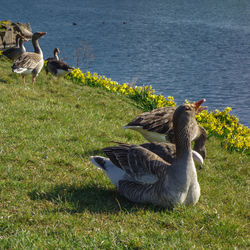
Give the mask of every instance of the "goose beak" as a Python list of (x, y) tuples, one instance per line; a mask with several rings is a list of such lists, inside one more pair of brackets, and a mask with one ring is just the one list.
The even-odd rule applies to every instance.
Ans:
[(205, 99), (200, 99), (202, 100), (192, 103), (191, 105), (195, 110), (196, 113), (198, 113), (202, 111), (207, 108), (206, 106), (202, 107), (200, 106), (207, 100)]
[(47, 32), (39, 32), (41, 36), (43, 36), (47, 34)]
[(27, 39), (20, 33), (17, 34), (21, 37), (19, 38), (22, 38), (24, 42), (27, 42), (29, 40)]

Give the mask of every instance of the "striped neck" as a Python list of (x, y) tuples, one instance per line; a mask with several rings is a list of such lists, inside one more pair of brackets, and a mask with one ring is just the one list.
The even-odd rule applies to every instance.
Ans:
[(54, 59), (58, 61), (59, 59), (58, 54), (59, 53), (55, 52), (54, 57)]
[(190, 134), (187, 127), (186, 126), (181, 129), (175, 129), (175, 134), (176, 148), (176, 152), (177, 160), (179, 157), (180, 159), (182, 155), (191, 154), (192, 150), (191, 145), (191, 141)]
[(23, 43), (23, 39), (21, 38), (20, 37), (19, 44), (19, 48), (23, 49), (22, 50), (22, 51), (26, 51), (26, 50)]
[(34, 52), (41, 55), (43, 58), (43, 54), (38, 42), (38, 39), (32, 39), (32, 43), (34, 48)]

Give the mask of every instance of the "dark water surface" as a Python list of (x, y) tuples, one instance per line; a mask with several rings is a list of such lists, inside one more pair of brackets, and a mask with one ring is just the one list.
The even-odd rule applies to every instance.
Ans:
[[(209, 110), (222, 109), (228, 106), (232, 107), (232, 113), (238, 116), (241, 123), (250, 128), (250, 0), (227, 0), (223, 1), (213, 0), (177, 0), (173, 1), (163, 0), (76, 0), (72, 1), (58, 0), (49, 0), (37, 1), (29, 0), (15, 1), (1, 1), (0, 16), (1, 20), (9, 19), (13, 21), (30, 22), (33, 31), (45, 31), (49, 33), (40, 42), (45, 58), (51, 56), (54, 48), (59, 47), (61, 51), (61, 55), (69, 64), (76, 66), (75, 48), (79, 47), (83, 41), (88, 47), (88, 51), (95, 55), (94, 60), (85, 64), (81, 67), (83, 71), (97, 72), (121, 83), (126, 82), (134, 82), (138, 85), (152, 85), (155, 90), (165, 96), (174, 96), (176, 103), (181, 104), (186, 99), (193, 101), (206, 97)], [(26, 43), (27, 50), (32, 50), (30, 43)]]

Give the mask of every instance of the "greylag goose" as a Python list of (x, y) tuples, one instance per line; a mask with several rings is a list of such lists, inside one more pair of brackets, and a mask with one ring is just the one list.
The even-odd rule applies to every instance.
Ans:
[(21, 55), (15, 62), (12, 66), (12, 71), (16, 73), (22, 74), (22, 76), (24, 84), (25, 84), (25, 76), (29, 74), (32, 74), (32, 81), (33, 85), (37, 76), (40, 72), (43, 66), (44, 61), (43, 58), (43, 53), (39, 45), (38, 40), (40, 38), (46, 34), (46, 32), (37, 32), (33, 34), (32, 39), (32, 43), (34, 48), (34, 52), (26, 52)]
[(141, 203), (149, 203), (165, 207), (172, 207), (177, 204), (192, 205), (197, 204), (200, 194), (200, 188), (197, 177), (197, 174), (192, 155), (191, 140), (197, 126), (195, 118), (195, 113), (199, 107), (205, 100), (200, 101), (192, 104), (184, 104), (180, 106), (174, 111), (173, 120), (173, 128), (176, 146), (176, 160), (171, 164), (155, 153), (148, 149), (139, 145), (133, 145), (121, 144), (117, 146), (109, 147), (102, 149), (108, 158), (100, 156), (92, 156), (91, 160), (93, 164), (102, 169), (117, 189), (119, 193), (131, 201)]
[(45, 67), (46, 74), (47, 76), (49, 72), (48, 67), (48, 63), (53, 60), (59, 61), (57, 60), (59, 60), (59, 56), (58, 55), (60, 52), (59, 48), (55, 48), (53, 52), (54, 56), (55, 57), (50, 57), (45, 60), (45, 62), (47, 62), (46, 66)]
[(24, 38), (21, 34), (17, 34), (16, 37), (16, 46), (5, 50), (2, 54), (6, 57), (13, 61), (14, 61), (25, 52), (26, 52), (26, 50), (23, 44), (24, 40)]
[(45, 70), (46, 70), (46, 75), (49, 72), (55, 76), (63, 76), (68, 73), (72, 71), (73, 68), (68, 65), (68, 64), (63, 61), (59, 59), (58, 54), (60, 52), (58, 48), (55, 48), (54, 51), (54, 58), (49, 58), (45, 60), (48, 60), (47, 63)]
[[(169, 142), (174, 143), (175, 139), (173, 129), (173, 115), (177, 107), (164, 107), (162, 108), (155, 109), (149, 112), (145, 112), (141, 114), (134, 119), (122, 128), (127, 129), (131, 129), (136, 131), (142, 134), (148, 141), (153, 142)], [(206, 131), (202, 126), (198, 126), (192, 138), (194, 141), (194, 150), (196, 151), (205, 159), (206, 155), (206, 151), (205, 144), (207, 139), (207, 135)], [(200, 107), (200, 111), (206, 107)]]

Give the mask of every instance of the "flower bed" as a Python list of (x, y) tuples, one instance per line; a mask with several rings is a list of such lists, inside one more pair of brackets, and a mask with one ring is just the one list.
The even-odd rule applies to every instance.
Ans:
[(101, 87), (109, 91), (115, 92), (126, 96), (136, 101), (139, 107), (143, 109), (148, 111), (153, 109), (162, 107), (167, 106), (176, 106), (176, 103), (174, 102), (174, 98), (169, 96), (167, 99), (160, 95), (155, 95), (153, 90), (151, 86), (141, 87), (134, 86), (133, 87), (126, 83), (124, 83), (121, 85), (115, 81), (112, 81), (111, 79), (104, 76), (97, 75), (96, 73), (91, 74), (90, 72), (84, 73), (79, 69), (74, 69), (71, 73), (67, 75), (67, 78), (78, 84), (84, 84), (90, 86), (97, 87)]
[[(139, 107), (145, 111), (148, 111), (157, 108), (169, 106), (176, 106), (176, 104), (173, 97), (169, 96), (166, 98), (161, 95), (154, 94), (154, 89), (150, 86), (139, 87), (137, 86), (132, 86), (126, 83), (120, 84), (104, 76), (97, 75), (96, 73), (91, 74), (90, 72), (84, 73), (79, 69), (75, 69), (65, 77), (76, 83), (96, 87), (101, 87), (109, 91), (115, 92), (119, 94), (124, 95), (136, 101)], [(222, 138), (222, 145), (227, 149), (231, 151), (235, 150), (236, 151), (250, 153), (250, 129), (247, 127), (240, 124), (238, 118), (229, 114), (232, 108), (227, 108), (223, 111), (209, 112), (205, 110), (198, 114), (196, 118), (199, 124), (201, 124), (207, 131), (209, 136), (213, 135)]]
[(197, 121), (207, 130), (209, 136), (214, 135), (218, 137), (222, 138), (222, 145), (227, 149), (231, 151), (235, 150), (240, 152), (244, 151), (249, 154), (250, 144), (250, 129), (247, 127), (240, 124), (237, 117), (229, 114), (232, 108), (228, 107), (221, 111), (215, 110), (215, 112), (209, 112), (205, 110), (200, 113), (196, 116)]

